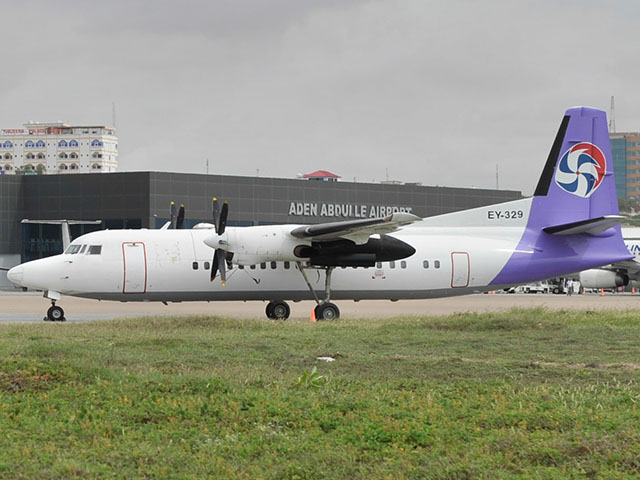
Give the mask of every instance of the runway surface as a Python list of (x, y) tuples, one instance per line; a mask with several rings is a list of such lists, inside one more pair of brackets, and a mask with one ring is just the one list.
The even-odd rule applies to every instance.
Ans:
[[(571, 296), (547, 294), (479, 294), (466, 296), (424, 300), (386, 301), (337, 301), (342, 317), (390, 317), (400, 315), (447, 315), (460, 312), (479, 312), (504, 311), (513, 308), (531, 308), (540, 306), (553, 310), (571, 309), (592, 310), (626, 310), (640, 308), (640, 294), (617, 294), (607, 293), (604, 297), (597, 294), (575, 295)], [(264, 312), (267, 302), (197, 302), (171, 303), (166, 306), (160, 303), (113, 302), (82, 299), (63, 296), (58, 303), (64, 309), (67, 320), (71, 322), (82, 322), (127, 317), (189, 315), (216, 315), (238, 318), (266, 318)], [(0, 291), (0, 323), (41, 322), (51, 302), (39, 292)], [(314, 303), (308, 301), (291, 304), (291, 320), (308, 320)]]

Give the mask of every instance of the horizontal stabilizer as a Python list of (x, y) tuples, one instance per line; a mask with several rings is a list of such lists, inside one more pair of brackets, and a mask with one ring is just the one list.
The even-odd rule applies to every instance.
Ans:
[(601, 217), (595, 218), (554, 226), (544, 228), (543, 231), (552, 235), (571, 235), (580, 234), (599, 235), (608, 229), (621, 223), (624, 217), (617, 215), (608, 215)]

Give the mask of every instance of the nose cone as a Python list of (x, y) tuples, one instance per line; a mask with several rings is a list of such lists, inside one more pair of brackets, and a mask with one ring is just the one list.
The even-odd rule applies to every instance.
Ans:
[(18, 285), (22, 285), (22, 283), (24, 275), (24, 269), (22, 265), (20, 265), (10, 269), (7, 273), (7, 276), (8, 280)]

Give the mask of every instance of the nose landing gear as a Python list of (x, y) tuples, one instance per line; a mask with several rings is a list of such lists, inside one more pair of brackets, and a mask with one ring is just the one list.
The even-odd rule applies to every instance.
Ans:
[(55, 301), (52, 301), (52, 305), (47, 311), (46, 317), (44, 317), (43, 321), (50, 321), (55, 322), (57, 321), (62, 322), (66, 321), (64, 314), (64, 310), (60, 307), (55, 305)]

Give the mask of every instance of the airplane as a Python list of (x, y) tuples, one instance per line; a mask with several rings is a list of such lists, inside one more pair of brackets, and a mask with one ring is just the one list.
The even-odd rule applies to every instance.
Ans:
[(401, 211), (381, 218), (349, 220), (315, 225), (281, 225), (226, 228), (229, 205), (213, 200), (213, 222), (196, 225), (193, 229), (172, 228), (174, 223), (163, 230), (106, 230), (89, 233), (74, 239), (64, 253), (18, 265), (7, 272), (9, 280), (23, 287), (41, 290), (52, 303), (44, 320), (65, 320), (64, 311), (56, 304), (63, 295), (114, 301), (159, 301), (164, 302), (246, 300), (267, 301), (266, 316), (273, 319), (287, 319), (291, 313), (287, 301), (316, 300), (312, 315), (319, 320), (338, 319), (340, 312), (333, 300), (399, 299), (422, 299), (496, 290), (633, 259), (622, 238), (605, 111), (587, 107), (571, 107), (565, 113), (532, 197), (423, 219)]
[(640, 287), (640, 228), (635, 227), (621, 228), (623, 238), (628, 251), (633, 255), (632, 259), (615, 263), (598, 268), (579, 272), (578, 276), (581, 286), (585, 288), (605, 289), (629, 286)]

